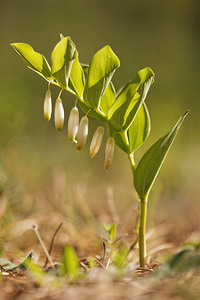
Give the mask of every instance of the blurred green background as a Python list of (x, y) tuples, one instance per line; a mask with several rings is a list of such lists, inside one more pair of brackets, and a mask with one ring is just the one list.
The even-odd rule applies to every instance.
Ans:
[[(53, 119), (47, 124), (43, 118), (43, 102), (48, 83), (35, 73), (27, 69), (9, 44), (15, 42), (25, 42), (31, 44), (34, 50), (43, 54), (49, 61), (52, 49), (59, 40), (59, 34), (69, 35), (76, 44), (81, 62), (88, 63), (95, 52), (108, 43), (121, 61), (121, 66), (114, 75), (113, 81), (117, 90), (131, 79), (137, 71), (147, 66), (151, 67), (156, 74), (155, 82), (150, 89), (146, 102), (150, 112), (152, 123), (152, 132), (146, 143), (135, 153), (137, 162), (146, 148), (172, 127), (181, 114), (190, 108), (191, 112), (183, 125), (157, 180), (151, 196), (153, 214), (162, 220), (171, 217), (175, 219), (178, 211), (185, 207), (198, 204), (200, 171), (199, 111), (200, 107), (199, 94), (200, 70), (200, 4), (198, 0), (151, 1), (143, 0), (137, 1), (101, 0), (97, 1), (37, 0), (33, 1), (17, 0), (0, 1), (0, 62), (1, 70), (0, 93), (0, 144), (1, 148), (0, 171), (1, 194), (8, 193), (11, 205), (19, 214), (26, 200), (26, 195), (33, 197), (41, 189), (52, 182), (52, 178), (58, 174), (63, 177), (72, 199), (74, 195), (74, 188), (80, 187), (85, 196), (101, 203), (103, 208), (107, 211), (107, 187), (112, 186), (114, 190), (114, 196), (119, 213), (124, 212), (124, 220), (128, 206), (136, 205), (136, 198), (132, 190), (132, 176), (127, 157), (120, 149), (116, 149), (113, 165), (108, 171), (104, 171), (104, 146), (94, 161), (89, 158), (89, 142), (80, 154), (71, 144), (67, 144), (67, 120), (64, 129), (59, 135), (54, 128)], [(64, 92), (62, 96), (67, 116), (74, 103), (73, 97)], [(90, 137), (99, 123), (90, 119)], [(52, 91), (55, 100), (59, 90), (53, 86)]]

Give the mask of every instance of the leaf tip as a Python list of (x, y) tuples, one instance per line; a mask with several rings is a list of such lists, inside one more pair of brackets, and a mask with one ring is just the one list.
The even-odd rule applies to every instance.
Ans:
[(64, 37), (62, 33), (60, 33), (60, 38), (61, 40), (65, 38)]
[(183, 122), (187, 115), (190, 113), (190, 109), (189, 109), (181, 116), (180, 120), (182, 120), (182, 122)]
[(183, 115), (184, 119), (190, 112), (190, 109), (188, 109)]
[[(108, 53), (112, 54), (113, 58), (115, 58), (116, 67), (117, 69), (120, 65), (120, 60), (119, 59), (110, 46), (111, 45), (107, 45), (102, 49), (106, 49), (108, 52)], [(110, 55), (109, 55), (110, 57), (112, 56)]]

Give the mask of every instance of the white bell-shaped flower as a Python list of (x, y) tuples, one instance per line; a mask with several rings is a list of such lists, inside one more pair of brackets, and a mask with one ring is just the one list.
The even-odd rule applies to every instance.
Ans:
[(98, 152), (102, 142), (104, 133), (104, 128), (103, 126), (99, 126), (96, 130), (93, 136), (90, 147), (90, 157), (93, 158), (97, 153)]
[(115, 141), (113, 137), (109, 137), (106, 144), (105, 157), (104, 168), (107, 169), (108, 169), (112, 162), (113, 158), (115, 145)]
[(68, 141), (74, 143), (72, 142), (76, 142), (75, 138), (77, 134), (78, 130), (79, 122), (79, 112), (77, 108), (78, 107), (73, 107), (70, 113), (68, 121)]
[(86, 142), (88, 134), (88, 120), (87, 116), (85, 116), (81, 119), (80, 123), (76, 137), (77, 142), (76, 146), (77, 150), (81, 150), (84, 146)]
[(59, 98), (57, 98), (55, 105), (54, 115), (55, 127), (57, 131), (61, 131), (64, 125), (64, 110), (62, 100)]
[(46, 121), (49, 121), (51, 117), (52, 111), (52, 107), (51, 92), (50, 90), (47, 90), (45, 95), (44, 104), (44, 117)]

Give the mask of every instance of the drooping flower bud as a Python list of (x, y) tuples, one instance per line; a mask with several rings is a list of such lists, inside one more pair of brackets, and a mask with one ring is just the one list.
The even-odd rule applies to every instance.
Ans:
[(52, 109), (51, 91), (49, 90), (47, 90), (45, 95), (44, 106), (44, 117), (46, 121), (49, 121), (51, 117)]
[(85, 116), (81, 119), (80, 123), (76, 137), (77, 142), (76, 146), (77, 150), (81, 150), (84, 146), (86, 142), (88, 134), (88, 120), (87, 116)]
[(78, 107), (73, 107), (70, 113), (68, 123), (68, 141), (73, 143), (74, 141), (75, 143), (75, 138), (78, 131), (79, 121), (79, 112), (77, 108)]
[(63, 127), (64, 123), (64, 110), (62, 100), (59, 98), (57, 98), (55, 105), (54, 117), (55, 125), (57, 131), (61, 131)]
[(96, 130), (93, 136), (90, 147), (90, 157), (93, 158), (97, 153), (98, 152), (102, 142), (104, 133), (104, 128), (103, 126), (99, 126)]
[(109, 137), (106, 144), (105, 157), (104, 168), (107, 169), (108, 169), (112, 162), (114, 153), (115, 141), (113, 137)]

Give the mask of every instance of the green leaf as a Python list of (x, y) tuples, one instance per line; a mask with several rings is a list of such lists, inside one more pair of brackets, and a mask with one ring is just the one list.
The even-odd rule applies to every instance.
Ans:
[(83, 96), (83, 92), (85, 84), (85, 77), (84, 72), (79, 62), (77, 49), (75, 52), (75, 57), (71, 70), (69, 83), (69, 87), (80, 97), (82, 97)]
[(177, 253), (172, 255), (167, 261), (167, 262), (160, 267), (154, 274), (153, 276), (157, 278), (162, 278), (176, 276), (180, 273), (183, 272), (187, 272), (195, 269), (200, 267), (200, 254), (198, 250), (191, 246), (190, 246), (183, 249)]
[(0, 258), (0, 265), (4, 270), (10, 272), (8, 271), (13, 271), (17, 269), (17, 268), (22, 269), (27, 269), (30, 263), (31, 259), (34, 254), (34, 253), (32, 250), (28, 255), (23, 262), (18, 265), (16, 265), (9, 261), (8, 259)]
[(63, 264), (61, 268), (61, 274), (63, 275), (67, 275), (72, 279), (70, 280), (75, 280), (78, 276), (79, 261), (76, 253), (73, 247), (69, 246), (66, 246), (64, 250), (64, 252), (62, 258), (62, 264)]
[(182, 264), (184, 259), (192, 254), (193, 250), (192, 248), (187, 248), (189, 249), (184, 249), (177, 253), (172, 255), (167, 261), (167, 262), (160, 267), (153, 275), (154, 277), (159, 278), (164, 278), (166, 277), (175, 275), (175, 272), (178, 266)]
[(130, 153), (132, 153), (142, 145), (149, 135), (151, 127), (151, 125), (149, 113), (145, 103), (143, 103), (135, 117), (134, 120), (128, 130), (128, 136)]
[[(109, 123), (118, 131), (125, 131), (129, 128), (128, 127), (122, 125), (127, 122), (125, 122), (127, 115), (128, 112), (130, 116), (130, 110), (132, 110), (132, 113), (134, 108), (134, 115), (130, 121), (130, 125), (133, 120), (137, 112), (140, 105), (140, 97), (139, 93), (136, 92), (133, 97), (122, 104), (114, 113), (111, 119), (109, 119), (109, 110), (108, 115)], [(116, 99), (116, 101), (114, 104), (118, 101)], [(132, 116), (131, 114), (130, 118)]]
[(95, 259), (93, 257), (89, 257), (88, 263), (91, 270), (92, 268), (93, 270), (95, 263)]
[(108, 111), (112, 104), (114, 103), (115, 99), (115, 92), (114, 85), (110, 82), (106, 90), (106, 91), (102, 97), (100, 103), (100, 109), (106, 116), (108, 115)]
[(85, 76), (85, 78), (87, 78), (89, 69), (89, 65), (81, 63), (81, 66), (84, 72)]
[[(128, 106), (135, 96), (136, 93), (140, 85), (140, 82), (132, 82), (127, 85), (123, 89), (120, 93), (117, 93), (117, 97), (116, 100), (110, 108), (108, 114), (108, 119), (111, 119), (111, 122), (113, 122), (113, 116), (117, 111), (118, 113), (118, 115), (116, 113), (116, 120), (118, 116), (119, 115), (120, 117), (121, 107), (122, 109), (123, 105), (126, 105), (125, 109), (122, 110), (125, 112)], [(139, 98), (139, 94), (137, 94), (138, 96)]]
[(117, 267), (117, 271), (121, 273), (122, 275), (124, 271), (124, 275), (126, 271), (125, 265), (126, 267), (127, 259), (127, 253), (129, 253), (129, 251), (130, 251), (128, 247), (124, 245), (123, 245), (117, 249), (112, 257), (112, 261), (115, 267)]
[(81, 101), (79, 101), (79, 105), (82, 110), (87, 114), (92, 117), (101, 121), (104, 122), (106, 121), (106, 117), (102, 115), (102, 114), (98, 109), (96, 110), (92, 109), (86, 105), (86, 104)]
[(189, 256), (185, 258), (179, 266), (177, 266), (177, 270), (179, 273), (182, 272), (187, 272), (197, 268), (200, 268), (200, 254), (196, 254)]
[(56, 79), (58, 83), (62, 88), (66, 88), (68, 86), (68, 82), (70, 74), (75, 57), (76, 49), (74, 44), (70, 38), (71, 37), (64, 37), (66, 38), (62, 38), (60, 42), (56, 45), (52, 52), (51, 56), (52, 66), (52, 76)]
[(24, 43), (14, 43), (10, 45), (14, 48), (14, 49), (21, 57), (26, 66), (34, 71), (49, 81), (50, 79), (51, 81), (51, 69), (45, 57), (39, 53), (35, 52), (32, 47), (28, 44)]
[[(144, 102), (149, 89), (154, 79), (154, 75), (153, 71), (149, 68), (141, 69), (130, 82), (118, 92), (116, 101), (113, 104), (109, 110), (108, 115), (109, 122), (115, 129), (119, 131), (123, 131), (127, 130), (133, 121), (137, 113), (141, 106)], [(141, 96), (138, 92), (139, 87), (141, 87)]]
[[(122, 125), (122, 129), (125, 130), (127, 130), (134, 120), (137, 115), (138, 112), (145, 100), (149, 89), (153, 81), (153, 77), (152, 76), (145, 82), (144, 83), (142, 89), (142, 93), (138, 101), (137, 95), (138, 93), (135, 94), (135, 96), (128, 107), (125, 114), (124, 115), (124, 121)], [(136, 101), (135, 99), (136, 97)]]
[(28, 258), (25, 265), (28, 270), (28, 271), (32, 278), (33, 277), (36, 282), (36, 284), (40, 286), (41, 285), (42, 285), (45, 279), (45, 275), (46, 275), (45, 271), (38, 265), (34, 263), (29, 259)]
[(103, 225), (105, 230), (109, 236), (109, 240), (112, 241), (115, 239), (116, 233), (116, 223), (113, 223), (108, 225), (104, 224)]
[(4, 269), (6, 271), (12, 271), (16, 269), (17, 269), (18, 266), (14, 264), (10, 261), (8, 259), (0, 258), (0, 267)]
[(140, 161), (136, 169), (134, 179), (134, 184), (137, 191), (141, 199), (146, 199), (162, 165), (167, 154), (180, 128), (182, 123), (187, 115), (189, 111), (187, 111), (178, 121), (171, 131), (161, 138), (154, 144), (150, 148), (144, 155)]
[(99, 108), (100, 102), (101, 97), (103, 96), (110, 82), (115, 71), (120, 65), (119, 59), (117, 57), (109, 46), (106, 46), (100, 50), (94, 55), (92, 59), (89, 67), (87, 79), (83, 97), (85, 102), (89, 107), (94, 108)]
[(110, 240), (113, 241), (115, 239), (116, 233), (116, 223), (112, 223), (110, 226), (109, 235)]

